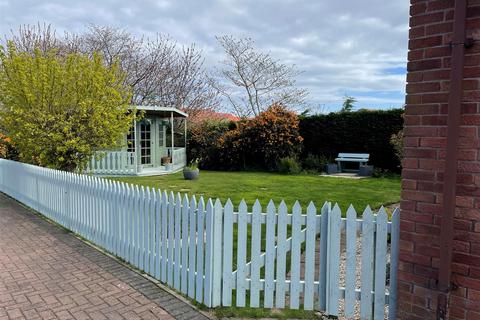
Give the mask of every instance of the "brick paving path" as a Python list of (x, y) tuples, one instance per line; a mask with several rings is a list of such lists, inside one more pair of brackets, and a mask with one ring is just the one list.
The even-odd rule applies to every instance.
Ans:
[(0, 193), (0, 319), (169, 319), (208, 319), (192, 307), (116, 261), (89, 246), (62, 229), (42, 219), (13, 200)]

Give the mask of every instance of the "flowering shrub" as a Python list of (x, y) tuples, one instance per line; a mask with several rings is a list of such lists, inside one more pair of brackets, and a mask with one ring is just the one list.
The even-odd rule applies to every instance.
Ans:
[(14, 147), (10, 138), (0, 133), (0, 158), (2, 158), (14, 160), (18, 160), (18, 154)]
[(296, 157), (301, 149), (302, 138), (299, 134), (299, 120), (296, 114), (280, 104), (274, 104), (268, 109), (252, 119), (239, 122), (234, 125), (218, 124), (214, 126), (210, 123), (191, 130), (189, 138), (190, 158), (201, 158), (200, 166), (204, 168), (229, 170), (250, 169), (259, 169), (276, 170), (279, 159), (287, 157)]
[(258, 163), (263, 167), (271, 170), (275, 169), (279, 159), (287, 157), (296, 157), (301, 150), (301, 144), (303, 140), (299, 133), (299, 120), (297, 115), (280, 104), (275, 104), (247, 123), (243, 127), (242, 138), (244, 150), (251, 158), (252, 164)]

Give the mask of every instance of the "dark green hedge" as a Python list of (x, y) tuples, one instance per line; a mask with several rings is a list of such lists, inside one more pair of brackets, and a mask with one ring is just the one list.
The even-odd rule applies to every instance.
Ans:
[(370, 162), (368, 163), (380, 168), (392, 170), (399, 170), (399, 161), (390, 142), (390, 136), (403, 128), (403, 109), (391, 109), (393, 110), (361, 111), (345, 113), (333, 113), (325, 115), (306, 116), (300, 119), (300, 135), (304, 138), (303, 145), (303, 155), (313, 154), (318, 155), (325, 155), (331, 158), (335, 158), (339, 152), (362, 153), (370, 153)]

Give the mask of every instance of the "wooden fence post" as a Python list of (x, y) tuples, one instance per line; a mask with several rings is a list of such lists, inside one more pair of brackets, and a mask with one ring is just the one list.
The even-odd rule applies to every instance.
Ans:
[(320, 238), (320, 248), (319, 259), (320, 263), (319, 272), (319, 310), (326, 311), (326, 299), (327, 291), (326, 287), (327, 261), (326, 257), (327, 249), (328, 227), (328, 219), (331, 209), (331, 204), (326, 201), (321, 210)]

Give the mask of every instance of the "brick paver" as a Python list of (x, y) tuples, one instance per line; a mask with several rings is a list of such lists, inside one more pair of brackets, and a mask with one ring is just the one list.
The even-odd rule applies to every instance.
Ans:
[(61, 228), (46, 221), (11, 199), (0, 193), (0, 319), (170, 319), (208, 319), (186, 303), (160, 288), (145, 278), (91, 247)]

